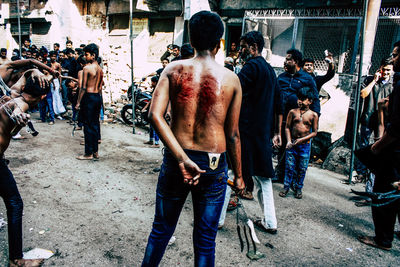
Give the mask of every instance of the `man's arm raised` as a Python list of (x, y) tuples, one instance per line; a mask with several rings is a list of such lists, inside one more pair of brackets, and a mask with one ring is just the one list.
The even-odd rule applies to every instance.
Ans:
[(164, 71), (161, 76), (157, 86), (154, 91), (149, 113), (149, 119), (162, 141), (172, 154), (177, 160), (185, 183), (196, 185), (201, 174), (206, 171), (200, 169), (186, 154), (171, 130), (164, 117), (165, 111), (169, 102), (169, 80), (167, 76), (167, 71)]
[(240, 113), (242, 97), (242, 91), (239, 79), (235, 74), (234, 76), (234, 93), (229, 107), (227, 113), (225, 123), (225, 132), (227, 149), (235, 177), (235, 185), (238, 190), (242, 190), (246, 188), (242, 177), (241, 156), (241, 144), (240, 140), (239, 125), (238, 127)]
[(16, 69), (28, 66), (35, 66), (39, 68), (41, 70), (45, 70), (52, 74), (53, 75), (58, 76), (54, 74), (57, 73), (50, 67), (34, 59), (23, 59), (25, 60), (20, 60), (12, 61), (8, 63), (8, 68)]

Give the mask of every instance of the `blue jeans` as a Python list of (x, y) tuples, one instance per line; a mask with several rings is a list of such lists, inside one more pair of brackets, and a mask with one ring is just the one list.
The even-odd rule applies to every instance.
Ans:
[(290, 149), (286, 149), (285, 179), (284, 177), (284, 189), (287, 190), (293, 185), (293, 188), (297, 190), (303, 188), (304, 182), (305, 177), (308, 166), (310, 155), (310, 150), (311, 146), (309, 142), (305, 144), (299, 144), (294, 146)]
[(150, 124), (150, 141), (154, 141), (153, 140), (155, 141), (155, 144), (159, 144), (159, 137), (153, 127)]
[(195, 266), (214, 266), (215, 256), (215, 239), (217, 234), (218, 222), (223, 207), (228, 176), (227, 175), (227, 168), (226, 153), (222, 153), (219, 162), (218, 167), (214, 170), (210, 170), (209, 163), (208, 153), (199, 151), (185, 150), (190, 159), (194, 161), (200, 168), (207, 172), (201, 175), (198, 185), (192, 186), (184, 183), (178, 164), (178, 163), (169, 151), (165, 150), (163, 162), (158, 181), (156, 195), (156, 204), (155, 215), (152, 230), (149, 237), (143, 261), (141, 266), (158, 266), (164, 253), (169, 240), (174, 232), (183, 206), (190, 191), (192, 196), (194, 215), (194, 222), (193, 237), (195, 261)]
[(6, 207), (7, 212), (8, 226), (9, 250), (9, 260), (21, 259), (23, 255), (22, 252), (22, 224), (23, 206), (23, 202), (19, 193), (16, 183), (12, 174), (7, 166), (6, 160), (0, 158), (0, 195), (3, 199)]
[(54, 112), (53, 107), (52, 93), (50, 91), (46, 96), (46, 98), (42, 100), (39, 104), (40, 110), (40, 117), (42, 122), (43, 122), (47, 121), (46, 120), (47, 111), (49, 113), (49, 117), (50, 121), (54, 121), (55, 116)]

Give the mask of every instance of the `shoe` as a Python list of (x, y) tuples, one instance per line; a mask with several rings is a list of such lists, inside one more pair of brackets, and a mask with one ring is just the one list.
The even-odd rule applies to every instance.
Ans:
[(238, 192), (238, 196), (243, 199), (251, 200), (255, 199), (254, 198), (252, 194), (252, 192), (246, 190), (242, 190), (239, 194)]
[(94, 153), (93, 154), (93, 159), (94, 161), (98, 161), (99, 160), (99, 156), (98, 152)]
[(51, 121), (47, 124), (50, 125), (54, 125), (54, 121)]
[(83, 139), (80, 143), (80, 145), (85, 145), (85, 141)]
[(58, 120), (64, 120), (60, 115), (56, 117)]
[(144, 142), (144, 144), (151, 145), (155, 144), (154, 143), (153, 141), (146, 141), (148, 142)]
[(295, 198), (298, 199), (302, 199), (302, 193), (301, 189), (297, 189), (295, 192)]
[(161, 146), (159, 144), (155, 144), (150, 146), (153, 148), (159, 148)]
[(286, 197), (289, 192), (289, 189), (285, 189), (279, 193), (279, 196), (282, 197)]
[(358, 239), (360, 242), (365, 244), (371, 246), (384, 250), (389, 251), (391, 250), (391, 247), (385, 247), (378, 244), (376, 242), (374, 239), (374, 237), (368, 236), (359, 236)]
[(258, 220), (253, 220), (254, 225), (263, 231), (267, 233), (275, 235), (276, 233), (277, 235), (277, 229), (275, 228), (267, 228), (262, 224), (262, 220), (260, 219), (256, 219)]

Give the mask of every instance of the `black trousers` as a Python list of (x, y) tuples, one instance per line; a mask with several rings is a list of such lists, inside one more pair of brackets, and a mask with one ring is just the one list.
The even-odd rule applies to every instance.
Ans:
[(98, 141), (100, 138), (100, 125), (99, 118), (102, 101), (100, 94), (96, 93), (85, 93), (82, 100), (83, 104), (83, 112), (82, 116), (84, 129), (85, 149), (85, 155), (89, 156), (94, 153), (98, 152)]
[[(394, 230), (396, 221), (396, 217), (399, 217), (399, 223), (400, 221), (400, 200), (397, 200), (390, 204), (378, 207), (372, 207), (372, 215), (375, 228), (375, 241), (376, 243), (385, 247), (391, 247), (394, 235)], [(378, 171), (377, 170), (373, 192), (379, 192), (381, 193), (393, 191), (394, 189), (391, 184), (396, 181), (400, 180), (400, 151), (396, 152), (393, 152), (383, 155), (384, 159), (381, 162), (381, 166)], [(377, 204), (382, 203), (382, 201), (373, 201)]]
[(9, 260), (21, 259), (23, 255), (22, 252), (22, 224), (23, 206), (23, 202), (20, 196), (16, 183), (12, 174), (8, 168), (5, 160), (0, 158), (0, 195), (3, 199), (7, 210), (8, 226), (9, 250)]

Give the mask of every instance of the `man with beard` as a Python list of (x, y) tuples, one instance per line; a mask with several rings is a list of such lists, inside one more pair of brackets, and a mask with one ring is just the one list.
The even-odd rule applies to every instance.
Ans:
[[(376, 172), (375, 183), (373, 189), (373, 193), (383, 193), (392, 191), (394, 189), (392, 183), (400, 180), (400, 72), (400, 40), (394, 44), (394, 48), (392, 54), (393, 69), (396, 73), (393, 79), (394, 84), (392, 93), (389, 97), (389, 104), (388, 109), (389, 113), (388, 120), (388, 124), (383, 135), (371, 148), (372, 153), (378, 156), (379, 162)], [(359, 241), (365, 244), (385, 250), (391, 250), (396, 220), (400, 213), (400, 198), (390, 203), (382, 203), (382, 200), (373, 200), (373, 204), (385, 204), (381, 206), (372, 206), (372, 215), (375, 228), (375, 236), (362, 236), (358, 237)]]
[(0, 53), (0, 65), (6, 64), (7, 63), (11, 61), (7, 58), (7, 49), (5, 48), (1, 48)]
[(320, 115), (320, 103), (316, 84), (313, 78), (300, 67), (303, 60), (302, 53), (296, 49), (289, 49), (287, 53), (284, 64), (285, 72), (278, 76), (278, 81), (281, 92), (281, 109), (284, 114), (279, 116), (279, 129), (273, 140), (274, 146), (279, 149), (278, 152), (278, 163), (275, 169), (276, 178), (279, 182), (283, 182), (285, 174), (285, 150), (287, 142), (285, 135), (282, 135), (282, 129), (285, 129), (286, 122), (285, 121), (290, 110), (298, 107), (297, 102), (297, 95), (300, 89), (304, 87), (309, 87), (312, 91), (315, 97), (310, 105), (310, 109)]
[(257, 193), (258, 201), (263, 213), (262, 219), (255, 220), (254, 224), (261, 229), (271, 234), (277, 234), (277, 223), (275, 212), (272, 184), (271, 180), (274, 176), (272, 161), (272, 151), (271, 134), (274, 129), (274, 117), (281, 113), (279, 109), (279, 97), (280, 99), (279, 87), (274, 70), (272, 68), (261, 55), (264, 45), (264, 39), (261, 33), (257, 31), (253, 31), (246, 34), (240, 38), (240, 46), (241, 58), (246, 62), (238, 75), (242, 87), (243, 95), (242, 104), (239, 121), (239, 128), (241, 139), (242, 163), (242, 174), (246, 186), (246, 190), (239, 193), (240, 198), (253, 199), (252, 193), (255, 182), (258, 190)]

